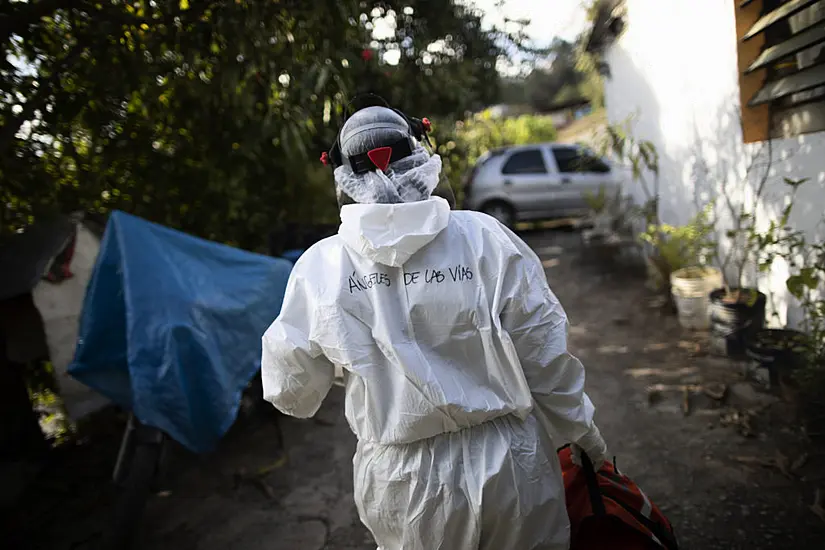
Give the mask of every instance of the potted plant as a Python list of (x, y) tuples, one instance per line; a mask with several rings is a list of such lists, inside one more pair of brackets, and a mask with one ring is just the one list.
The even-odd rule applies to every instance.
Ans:
[(799, 331), (788, 329), (763, 329), (755, 333), (746, 344), (746, 354), (753, 362), (753, 368), (748, 369), (749, 376), (769, 389), (774, 390), (781, 387), (781, 380), (804, 364), (808, 351), (809, 344), (807, 335)]
[(708, 221), (709, 208), (701, 211), (684, 226), (676, 226), (661, 223), (649, 224), (646, 231), (640, 235), (641, 240), (650, 247), (647, 255), (650, 281), (654, 288), (661, 290), (671, 297), (680, 317), (680, 321), (685, 328), (699, 329), (707, 327), (707, 297), (710, 291), (721, 284), (721, 272), (708, 266), (708, 261), (716, 244), (713, 227)]
[[(816, 268), (816, 262), (810, 262), (812, 248), (807, 245), (803, 232), (795, 230), (788, 223), (793, 208), (796, 189), (807, 180), (786, 180), (786, 184), (793, 186), (790, 198), (778, 220), (772, 220), (764, 232), (754, 232), (753, 236), (758, 252), (757, 260), (760, 273), (769, 271), (776, 258), (783, 258), (795, 272), (788, 279), (786, 283), (791, 294), (804, 303), (804, 298), (809, 298), (808, 292), (818, 286), (818, 279), (814, 275)], [(756, 370), (750, 370), (753, 377), (771, 389), (777, 389), (784, 375), (795, 370), (804, 363), (809, 352), (810, 343), (808, 335), (800, 331), (786, 328), (762, 328), (754, 333), (745, 344), (747, 356), (753, 361)], [(804, 267), (795, 269), (801, 263)]]
[(767, 296), (756, 288), (745, 286), (745, 268), (754, 258), (758, 251), (755, 235), (755, 221), (751, 214), (741, 211), (735, 222), (736, 228), (726, 232), (732, 250), (738, 251), (740, 256), (735, 271), (735, 277), (730, 279), (727, 260), (731, 258), (731, 253), (722, 264), (723, 286), (712, 290), (709, 296), (710, 348), (715, 353), (735, 358), (742, 358), (745, 353), (745, 344), (750, 336), (764, 327)]
[[(710, 295), (710, 347), (715, 353), (735, 358), (745, 358), (748, 341), (765, 326), (767, 296), (756, 288), (745, 286), (746, 267), (757, 264), (762, 272), (768, 271), (777, 254), (774, 240), (780, 229), (786, 228), (793, 206), (793, 198), (797, 187), (806, 181), (784, 178), (785, 183), (793, 189), (790, 201), (784, 209), (779, 222), (773, 220), (767, 232), (760, 233), (755, 214), (746, 211), (744, 204), (733, 210), (733, 228), (726, 232), (731, 251), (721, 263), (725, 285), (712, 291)], [(757, 204), (762, 195), (767, 176), (760, 182), (755, 195)], [(734, 278), (729, 277), (729, 266), (735, 257)]]
[[(820, 398), (825, 385), (825, 243), (820, 242), (808, 243), (802, 232), (793, 232), (786, 237), (789, 242), (785, 256), (793, 271), (786, 281), (787, 290), (800, 302), (803, 315), (801, 327), (803, 332), (794, 331), (785, 339), (798, 344), (791, 348), (791, 354), (782, 358), (783, 362), (776, 361), (773, 369), (780, 388), (793, 385), (792, 378), (798, 379), (803, 392)], [(779, 344), (788, 347), (784, 341)]]
[(720, 270), (709, 265), (709, 260), (716, 247), (715, 228), (709, 221), (710, 205), (701, 211), (685, 226), (671, 231), (672, 241), (681, 247), (680, 261), (684, 267), (674, 269), (675, 265), (670, 266), (672, 270), (669, 277), (671, 295), (676, 307), (680, 324), (685, 328), (693, 330), (706, 330), (709, 326), (708, 308), (710, 292), (722, 284), (722, 275)]

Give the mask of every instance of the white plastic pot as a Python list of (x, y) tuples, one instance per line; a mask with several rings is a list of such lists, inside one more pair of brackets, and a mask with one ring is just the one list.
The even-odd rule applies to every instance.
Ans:
[(670, 278), (672, 295), (677, 309), (679, 322), (685, 328), (692, 330), (707, 330), (709, 326), (709, 308), (710, 304), (709, 295), (712, 291), (723, 286), (723, 278), (720, 270), (709, 267), (691, 267), (678, 270), (672, 273)]

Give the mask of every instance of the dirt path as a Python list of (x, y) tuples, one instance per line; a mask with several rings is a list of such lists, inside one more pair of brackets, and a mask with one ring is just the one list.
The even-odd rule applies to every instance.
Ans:
[[(808, 509), (825, 459), (815, 456), (795, 474), (807, 480), (788, 478), (777, 469), (741, 462), (775, 458), (779, 448), (793, 463), (801, 450), (795, 433), (783, 431), (780, 405), (746, 425), (753, 437), (742, 437), (735, 428), (719, 425), (724, 411), (753, 408), (758, 403), (741, 383), (725, 406), (708, 397), (694, 396), (690, 416), (683, 416), (681, 392), (665, 393), (659, 402), (651, 407), (646, 389), (649, 384), (698, 384), (734, 382), (740, 378), (735, 365), (702, 355), (698, 343), (680, 330), (674, 318), (663, 316), (646, 305), (649, 297), (637, 279), (625, 279), (598, 265), (583, 265), (579, 260), (579, 238), (576, 233), (550, 232), (527, 234), (527, 239), (545, 261), (549, 282), (565, 306), (571, 321), (571, 347), (588, 369), (588, 390), (598, 409), (597, 418), (620, 468), (636, 480), (672, 520), (684, 550), (825, 549), (825, 523)], [(252, 481), (245, 474), (272, 467), (278, 456), (275, 429), (267, 424), (230, 434), (215, 455), (194, 462), (189, 458), (183, 472), (170, 485), (171, 492), (152, 498), (145, 519), (145, 547), (159, 550), (218, 549), (257, 550), (374, 550), (370, 537), (359, 523), (352, 498), (351, 459), (355, 443), (343, 418), (343, 393), (336, 387), (314, 421), (283, 421), (290, 462)], [(108, 501), (103, 495), (96, 514), (85, 508), (81, 516), (63, 518), (72, 528), (28, 538), (34, 548), (87, 548), (75, 542), (89, 537)]]
[[(675, 318), (648, 307), (649, 295), (637, 279), (621, 279), (600, 265), (581, 263), (577, 234), (550, 233), (528, 239), (546, 262), (548, 281), (566, 308), (571, 322), (570, 348), (586, 364), (588, 391), (597, 408), (597, 420), (621, 469), (635, 480), (661, 506), (674, 525), (682, 547), (689, 550), (802, 549), (825, 548), (825, 523), (808, 509), (815, 493), (810, 483), (789, 480), (776, 469), (742, 465), (737, 459), (773, 459), (780, 447), (791, 463), (800, 456), (797, 436), (782, 431), (782, 404), (774, 404), (772, 412), (751, 421), (753, 436), (746, 439), (733, 428), (719, 425), (724, 411), (753, 409), (761, 404), (762, 398), (748, 391), (750, 386), (740, 383), (740, 368), (728, 361), (702, 355), (702, 339), (682, 331)], [(646, 389), (651, 384), (706, 384), (727, 383), (736, 391), (724, 405), (701, 395), (693, 397), (691, 415), (684, 416), (682, 392), (665, 393), (659, 403), (651, 407)], [(799, 470), (799, 475), (811, 476), (824, 465), (820, 457)]]

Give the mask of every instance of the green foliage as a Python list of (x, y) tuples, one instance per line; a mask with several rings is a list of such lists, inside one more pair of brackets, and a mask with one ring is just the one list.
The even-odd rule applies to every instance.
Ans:
[(632, 128), (633, 122), (631, 117), (621, 123), (608, 125), (596, 144), (597, 153), (601, 156), (611, 157), (617, 164), (629, 167), (634, 184), (639, 186), (645, 195), (645, 202), (635, 210), (634, 216), (644, 218), (646, 226), (659, 224), (658, 206), (659, 200), (659, 157), (657, 149), (651, 141), (635, 138)]
[(526, 77), (518, 79), (509, 79), (503, 83), (502, 101), (508, 104), (528, 104), (537, 112), (547, 112), (557, 105), (565, 102), (585, 99), (590, 101), (595, 109), (604, 106), (603, 82), (591, 55), (584, 50), (585, 34), (572, 43), (561, 39), (555, 39), (547, 51), (550, 63), (545, 67), (535, 67)]
[[(809, 292), (814, 292), (818, 290), (821, 283), (822, 274), (818, 272), (820, 266), (807, 266), (801, 268), (787, 279), (786, 284), (788, 291), (795, 297), (800, 300), (804, 300)], [(817, 315), (820, 312), (816, 311)]]
[[(767, 272), (771, 269), (775, 258), (785, 256), (795, 247), (795, 243), (801, 234), (791, 228), (789, 224), (794, 205), (795, 195), (799, 186), (805, 183), (806, 179), (796, 180), (784, 177), (784, 182), (792, 188), (787, 203), (778, 219), (772, 219), (766, 229), (760, 230), (757, 216), (749, 211), (742, 205), (734, 211), (733, 227), (724, 233), (729, 242), (729, 247), (739, 254), (736, 278), (732, 285), (728, 282), (728, 288), (742, 289), (744, 285), (744, 271), (748, 265), (755, 264), (760, 272)], [(764, 187), (764, 183), (756, 190), (756, 200), (760, 200)], [(730, 253), (723, 264), (723, 273), (730, 258)]]
[(555, 39), (550, 47), (550, 53), (552, 61), (548, 69), (536, 69), (525, 79), (525, 92), (527, 101), (538, 111), (543, 112), (551, 110), (555, 104), (583, 98), (584, 96), (580, 89), (584, 76), (576, 69), (575, 50), (574, 44), (560, 39)]
[[(789, 293), (797, 299), (801, 305), (803, 314), (803, 329), (808, 337), (809, 364), (825, 373), (825, 242), (809, 242), (802, 231), (795, 230), (787, 224), (794, 201), (790, 201), (783, 212), (782, 218), (775, 223), (771, 223), (770, 229), (758, 236), (769, 259), (760, 263), (760, 269), (775, 258), (783, 258), (790, 267), (790, 274), (786, 281), (786, 287)], [(804, 180), (786, 180), (795, 190)]]
[(801, 305), (803, 316), (802, 328), (806, 336), (805, 349), (808, 354), (808, 364), (810, 368), (801, 373), (802, 378), (822, 380), (825, 370), (825, 243), (808, 241), (804, 232), (793, 228), (790, 219), (794, 208), (797, 190), (809, 180), (784, 178), (784, 183), (792, 189), (778, 218), (772, 219), (764, 230), (758, 230), (753, 216), (743, 215), (744, 220), (738, 230), (728, 231), (728, 237), (734, 238), (744, 234), (743, 242), (748, 255), (754, 259), (760, 272), (768, 272), (776, 259), (783, 259), (790, 268), (790, 274), (786, 281), (786, 289)]
[(635, 226), (637, 222), (645, 217), (644, 210), (635, 205), (631, 196), (625, 194), (621, 187), (617, 188), (613, 194), (609, 195), (606, 188), (602, 185), (597, 193), (585, 193), (585, 199), (591, 211), (590, 215), (595, 231), (620, 237), (631, 239), (635, 238)]
[(446, 2), (385, 0), (369, 2), (370, 7), (362, 10), (375, 20), (388, 18), (395, 21), (396, 32), (390, 37), (371, 38), (369, 42), (370, 54), (377, 60), (389, 53), (398, 57), (399, 61), (395, 66), (377, 63), (355, 63), (352, 76), (354, 92), (376, 92), (392, 104), (415, 116), (422, 117), (459, 119), (469, 112), (475, 112), (497, 101), (500, 93), (499, 76), (496, 67), (497, 60), (505, 55), (505, 48), (520, 48), (523, 38), (520, 25), (515, 25), (516, 32), (507, 32), (482, 25), (482, 13), (468, 3), (452, 0)]
[[(333, 140), (345, 98), (364, 87), (383, 94), (413, 115), (463, 117), (465, 112), (492, 101), (499, 91), (495, 64), (511, 36), (481, 27), (479, 15), (458, 2), (321, 0), (282, 0), (278, 2), (243, 0), (74, 1), (31, 0), (5, 3), (0, 8), (2, 56), (0, 63), (0, 203), (0, 233), (19, 230), (41, 217), (78, 210), (104, 213), (116, 208), (201, 236), (253, 249), (261, 247), (271, 226), (290, 220), (316, 221), (330, 217), (331, 173), (308, 169)], [(374, 41), (370, 29), (381, 18), (395, 21), (395, 33)], [(391, 49), (402, 52), (397, 66), (387, 65), (380, 56)]]
[(654, 284), (660, 288), (669, 288), (670, 275), (677, 270), (685, 268), (706, 266), (717, 244), (715, 238), (716, 233), (713, 225), (710, 221), (711, 205), (698, 212), (685, 226), (675, 226), (668, 224), (650, 224), (645, 232), (640, 235), (641, 239), (652, 246), (651, 263), (654, 267)]
[(53, 365), (48, 361), (31, 361), (25, 365), (24, 376), (30, 400), (43, 432), (54, 445), (63, 444), (72, 434), (74, 429), (59, 393), (59, 387)]
[[(659, 217), (659, 156), (655, 145), (650, 141), (637, 138), (633, 132), (633, 119), (629, 118), (620, 123), (608, 125), (598, 138), (595, 147), (598, 155), (612, 158), (616, 164), (630, 168), (632, 183), (643, 191), (645, 199), (641, 205), (634, 205), (632, 200), (620, 194), (612, 202), (622, 206), (612, 208), (620, 214), (614, 224), (621, 228), (623, 233), (632, 235), (639, 232), (637, 223), (641, 222), (644, 229), (639, 236), (647, 258), (652, 285), (657, 289), (667, 291), (670, 284), (670, 272), (685, 266), (693, 255), (689, 252), (692, 240), (687, 235), (694, 231), (703, 232), (706, 221), (701, 212), (685, 229), (661, 224)], [(697, 242), (699, 236), (692, 239)]]
[(586, 13), (587, 24), (586, 29), (577, 37), (575, 52), (576, 69), (581, 75), (580, 89), (583, 95), (591, 100), (595, 108), (603, 107), (605, 98), (604, 85), (604, 75), (609, 75), (609, 68), (603, 60), (603, 47), (591, 43), (595, 35), (603, 35), (609, 29), (612, 34), (614, 12), (619, 3), (612, 0), (587, 0), (582, 3)]
[[(793, 189), (779, 219), (771, 219), (766, 230), (762, 231), (757, 230), (753, 216), (744, 216), (748, 222), (745, 227), (747, 233), (746, 237), (748, 245), (754, 249), (759, 271), (763, 273), (769, 271), (775, 258), (780, 257), (797, 247), (802, 234), (792, 228), (789, 224), (795, 201), (795, 195), (798, 187), (808, 181), (808, 178), (796, 180), (784, 177), (784, 182)], [(736, 232), (729, 232), (734, 237)]]
[(825, 243), (820, 242), (808, 243), (801, 232), (795, 232), (788, 247), (787, 259), (792, 269), (791, 274), (786, 281), (787, 290), (801, 303), (803, 315), (802, 327), (806, 336), (807, 367), (797, 375), (810, 398), (821, 399), (822, 391), (825, 387)]
[(600, 62), (597, 56), (586, 50), (586, 34), (583, 34), (577, 39), (575, 51), (575, 68), (580, 76), (578, 85), (581, 96), (588, 98), (593, 104), (594, 109), (604, 107), (605, 102), (604, 79), (599, 69)]
[(602, 185), (597, 193), (587, 192), (585, 194), (585, 200), (591, 211), (595, 214), (603, 213), (608, 207), (609, 203), (609, 199), (606, 188)]
[[(602, 146), (605, 153), (613, 155), (619, 162), (630, 166), (634, 180), (641, 180), (649, 173), (658, 176), (659, 170), (659, 157), (657, 149), (651, 141), (635, 138), (632, 132), (632, 119), (628, 119), (622, 123), (609, 125), (606, 130)], [(645, 191), (650, 195), (654, 194), (645, 186)]]
[(457, 195), (457, 201), (461, 201), (462, 179), (483, 154), (506, 146), (553, 141), (556, 136), (556, 130), (550, 118), (545, 116), (531, 115), (524, 115), (514, 118), (494, 118), (488, 110), (474, 116), (451, 125), (435, 124), (433, 136), (437, 152), (443, 157), (444, 173)]
[[(36, 73), (28, 87), (17, 72), (3, 75), (24, 99), (19, 116), (5, 110), (2, 140), (4, 202), (15, 206), (4, 211), (3, 229), (9, 230), (27, 224), (34, 217), (79, 209), (103, 212), (116, 208), (209, 238), (253, 248), (299, 194), (307, 146), (321, 124), (324, 102), (336, 102), (342, 89), (343, 67), (325, 61), (360, 41), (360, 30), (345, 24), (340, 9), (316, 10), (302, 4), (220, 1), (192, 3), (190, 8), (177, 1), (157, 2), (74, 2), (71, 8), (54, 8), (31, 27), (13, 29), (18, 37), (4, 44), (17, 57), (28, 61)], [(320, 28), (340, 27), (341, 31), (316, 44)], [(45, 9), (47, 2), (33, 2), (21, 11)], [(28, 133), (25, 128), (33, 119), (38, 125)]]

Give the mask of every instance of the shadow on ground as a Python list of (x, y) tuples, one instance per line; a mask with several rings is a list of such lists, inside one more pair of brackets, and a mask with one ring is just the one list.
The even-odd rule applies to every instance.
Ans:
[[(675, 317), (651, 302), (651, 296), (639, 280), (617, 275), (597, 262), (582, 262), (577, 235), (554, 232), (527, 236), (528, 241), (544, 260), (550, 285), (565, 307), (570, 319), (570, 348), (587, 367), (587, 389), (597, 408), (597, 420), (621, 469), (637, 481), (672, 520), (683, 549), (702, 550), (812, 549), (825, 547), (825, 523), (810, 510), (816, 485), (825, 481), (821, 473), (825, 460), (823, 454), (808, 454), (797, 430), (793, 430), (793, 408), (774, 398), (756, 392), (742, 380), (742, 365), (706, 354), (705, 336), (681, 330)], [(689, 405), (685, 415), (685, 388)]]

